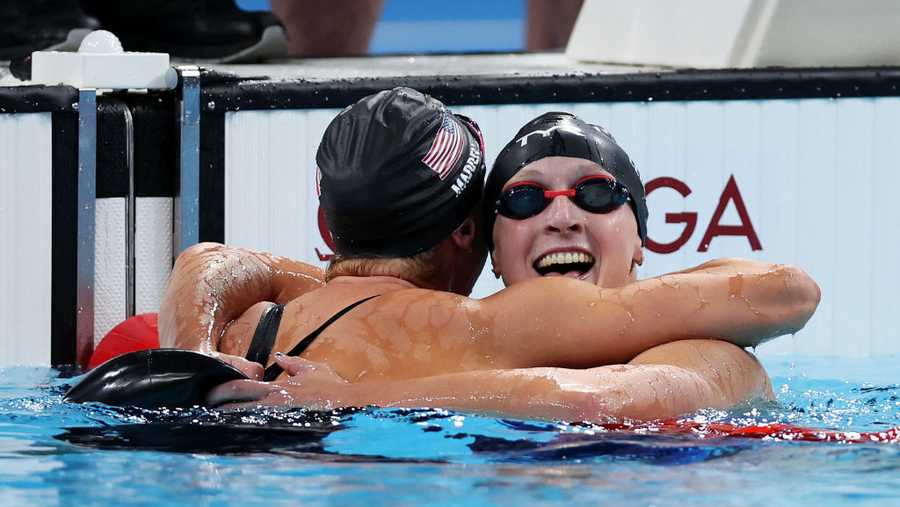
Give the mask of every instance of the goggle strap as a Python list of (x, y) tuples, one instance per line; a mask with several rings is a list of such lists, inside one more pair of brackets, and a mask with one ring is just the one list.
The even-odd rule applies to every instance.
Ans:
[(545, 190), (544, 193), (545, 198), (554, 198), (560, 196), (574, 197), (576, 194), (576, 189), (572, 189), (554, 190)]

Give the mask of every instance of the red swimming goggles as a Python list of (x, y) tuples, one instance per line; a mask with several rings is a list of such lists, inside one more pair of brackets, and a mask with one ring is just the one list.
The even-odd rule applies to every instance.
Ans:
[(604, 214), (613, 211), (631, 199), (630, 193), (624, 185), (606, 176), (591, 175), (578, 180), (573, 188), (561, 190), (549, 190), (541, 184), (530, 181), (518, 182), (507, 188), (501, 195), (496, 204), (495, 213), (517, 220), (523, 220), (539, 214), (548, 206), (555, 197), (564, 196), (569, 197), (573, 203), (583, 210), (593, 213)]

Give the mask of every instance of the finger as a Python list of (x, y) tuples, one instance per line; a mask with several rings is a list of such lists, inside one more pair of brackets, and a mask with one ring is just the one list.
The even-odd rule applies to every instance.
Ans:
[(239, 366), (235, 366), (246, 375), (250, 380), (263, 380), (264, 368), (261, 364), (247, 360), (242, 358), (238, 358), (238, 362)]
[(213, 356), (218, 359), (229, 364), (239, 370), (251, 380), (262, 380), (264, 369), (261, 364), (248, 360), (243, 357), (220, 353), (217, 353)]
[(316, 364), (314, 362), (298, 357), (291, 357), (279, 352), (274, 355), (275, 362), (290, 376), (297, 375), (308, 369), (314, 369)]
[(206, 398), (207, 405), (212, 406), (216, 406), (230, 402), (236, 402), (257, 401), (263, 399), (275, 389), (274, 385), (250, 380), (237, 380), (225, 383), (215, 387), (208, 394)]

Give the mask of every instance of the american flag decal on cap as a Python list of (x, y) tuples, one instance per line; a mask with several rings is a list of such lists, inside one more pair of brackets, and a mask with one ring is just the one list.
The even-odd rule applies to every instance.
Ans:
[(459, 160), (466, 143), (465, 135), (449, 114), (444, 113), (442, 119), (441, 126), (429, 150), (421, 161), (427, 166), (437, 173), (441, 180), (445, 179)]

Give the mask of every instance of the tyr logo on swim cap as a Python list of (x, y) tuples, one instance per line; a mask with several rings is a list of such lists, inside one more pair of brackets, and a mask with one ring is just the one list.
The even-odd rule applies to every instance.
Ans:
[(507, 144), (498, 156), (487, 179), (485, 186), (482, 211), (489, 248), (493, 249), (492, 236), (496, 205), (504, 185), (522, 168), (545, 157), (556, 156), (580, 158), (595, 162), (615, 177), (617, 181), (625, 186), (631, 195), (631, 205), (637, 221), (638, 232), (643, 243), (646, 239), (646, 224), (648, 215), (644, 188), (638, 172), (627, 153), (618, 145), (612, 135), (600, 126), (590, 124), (569, 113), (548, 112), (532, 120), (520, 129), (512, 141)]
[(435, 246), (463, 222), (479, 200), (485, 175), (484, 154), (477, 126), (469, 119), (452, 113), (440, 102), (413, 89), (400, 87), (368, 96), (342, 111), (326, 128), (316, 157), (319, 174), (320, 203), (339, 255), (361, 257), (405, 257), (414, 255)]

